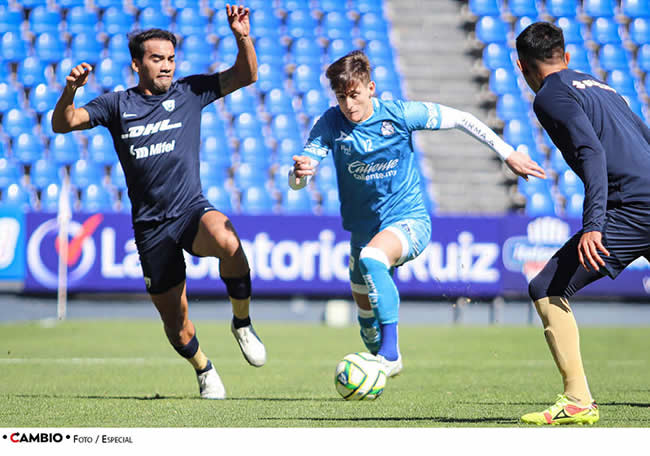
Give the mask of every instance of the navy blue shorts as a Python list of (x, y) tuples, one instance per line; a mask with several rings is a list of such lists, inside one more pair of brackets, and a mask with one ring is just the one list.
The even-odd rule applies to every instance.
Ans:
[(535, 301), (542, 298), (552, 296), (570, 297), (585, 286), (607, 275), (614, 280), (631, 262), (644, 255), (650, 262), (650, 207), (645, 206), (628, 205), (607, 210), (606, 215), (606, 220), (603, 232), (603, 244), (609, 252), (610, 256), (600, 255), (606, 264), (597, 271), (586, 271), (578, 261), (578, 244), (583, 231), (578, 232), (558, 250), (541, 271), (529, 284), (529, 291), (531, 298)]
[(203, 214), (215, 209), (209, 202), (205, 201), (199, 205), (193, 207), (180, 217), (159, 222), (149, 222), (134, 224), (135, 240), (138, 250), (147, 290), (151, 295), (165, 292), (185, 280), (186, 276), (183, 250), (197, 256), (192, 250), (192, 244), (197, 234), (200, 220)]

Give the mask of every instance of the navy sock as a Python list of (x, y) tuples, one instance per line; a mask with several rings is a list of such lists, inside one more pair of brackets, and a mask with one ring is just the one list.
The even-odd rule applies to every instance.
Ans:
[(185, 346), (179, 347), (174, 346), (174, 348), (183, 358), (189, 359), (193, 357), (197, 352), (199, 348), (199, 343), (195, 333), (195, 335), (192, 338)]
[(205, 368), (201, 370), (196, 370), (197, 375), (202, 374), (212, 369), (212, 364), (210, 360), (208, 360), (208, 361)]
[(250, 325), (251, 323), (250, 317), (247, 317), (243, 319), (240, 319), (235, 316), (233, 316), (233, 323), (235, 328), (237, 329)]
[(397, 323), (390, 323), (386, 324), (380, 324), (382, 337), (382, 342), (378, 354), (384, 356), (387, 360), (392, 361), (397, 360), (399, 355), (398, 350)]

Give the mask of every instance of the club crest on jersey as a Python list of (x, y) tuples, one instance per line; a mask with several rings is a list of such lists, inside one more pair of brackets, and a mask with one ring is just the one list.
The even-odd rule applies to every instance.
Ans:
[(175, 106), (175, 100), (173, 99), (169, 100), (167, 100), (163, 102), (162, 103), (163, 108), (167, 111), (170, 112), (174, 110)]
[(383, 121), (381, 127), (381, 134), (385, 137), (393, 135), (395, 133), (395, 129), (393, 123), (389, 121)]

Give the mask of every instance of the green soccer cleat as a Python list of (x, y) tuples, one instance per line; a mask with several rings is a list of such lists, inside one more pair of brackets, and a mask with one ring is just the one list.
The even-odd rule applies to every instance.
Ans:
[(558, 395), (558, 401), (553, 405), (544, 411), (529, 413), (520, 418), (524, 423), (542, 425), (546, 425), (575, 424), (580, 425), (587, 424), (591, 425), (595, 423), (599, 420), (599, 412), (597, 404), (594, 401), (589, 407), (583, 407), (568, 399), (566, 395)]

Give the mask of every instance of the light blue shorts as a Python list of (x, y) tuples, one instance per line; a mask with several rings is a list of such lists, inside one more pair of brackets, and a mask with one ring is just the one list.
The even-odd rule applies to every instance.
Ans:
[[(429, 243), (431, 236), (431, 220), (428, 218), (419, 218), (415, 219), (405, 219), (391, 224), (383, 229), (395, 233), (400, 240), (402, 247), (402, 255), (389, 271), (392, 276), (395, 268), (418, 257)], [(360, 235), (353, 233), (351, 235), (351, 248), (349, 264), (349, 272), (352, 291), (361, 294), (368, 294), (368, 290), (359, 267), (359, 256), (362, 249), (370, 240), (363, 242), (365, 235)]]

